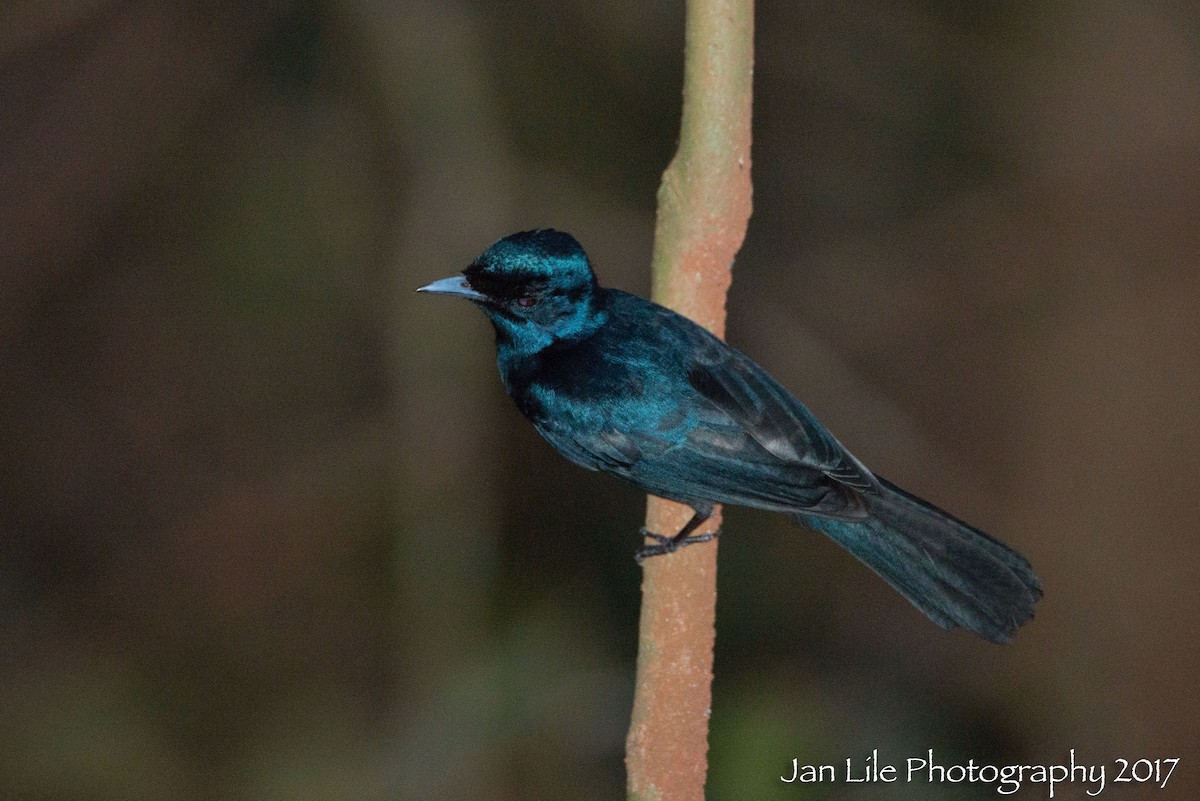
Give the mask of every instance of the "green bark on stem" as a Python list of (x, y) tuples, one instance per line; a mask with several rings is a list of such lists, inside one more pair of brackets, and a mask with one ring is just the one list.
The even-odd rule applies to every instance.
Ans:
[[(653, 298), (723, 336), (726, 298), (734, 258), (743, 241), (751, 209), (750, 157), (753, 48), (753, 0), (691, 0), (687, 3), (683, 105), (679, 147), (660, 184), (653, 265)], [(635, 696), (626, 750), (629, 799), (640, 801), (703, 801), (706, 774), (715, 620), (717, 542), (713, 540), (645, 561)], [(648, 501), (646, 524), (650, 531), (667, 534), (677, 532), (692, 514), (686, 506), (651, 497)], [(720, 525), (720, 510), (697, 533), (714, 530)]]

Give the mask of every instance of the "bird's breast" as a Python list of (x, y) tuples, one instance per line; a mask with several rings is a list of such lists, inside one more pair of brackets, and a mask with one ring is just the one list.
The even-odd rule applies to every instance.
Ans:
[(550, 420), (575, 426), (581, 430), (620, 429), (629, 426), (654, 428), (658, 420), (666, 417), (666, 428), (671, 428), (683, 421), (674, 414), (659, 415), (655, 410), (652, 397), (662, 394), (655, 392), (652, 378), (629, 369), (628, 365), (617, 363), (598, 366), (595, 362), (581, 359), (568, 364), (559, 359), (527, 371), (513, 371), (505, 379), (506, 389), (521, 413), (535, 423)]

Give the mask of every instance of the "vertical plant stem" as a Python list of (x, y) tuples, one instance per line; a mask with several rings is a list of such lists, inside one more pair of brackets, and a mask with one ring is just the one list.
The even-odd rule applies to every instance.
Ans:
[[(723, 336), (726, 298), (733, 260), (742, 243), (751, 210), (750, 156), (753, 47), (753, 0), (687, 0), (683, 104), (679, 147), (660, 184), (653, 267), (653, 299), (693, 319)], [(626, 747), (629, 798), (641, 801), (703, 801), (706, 772), (715, 620), (717, 542), (713, 540), (645, 561), (634, 706)], [(672, 535), (690, 518), (690, 508), (651, 496), (645, 524), (650, 531)], [(698, 533), (714, 530), (721, 523), (719, 510)]]

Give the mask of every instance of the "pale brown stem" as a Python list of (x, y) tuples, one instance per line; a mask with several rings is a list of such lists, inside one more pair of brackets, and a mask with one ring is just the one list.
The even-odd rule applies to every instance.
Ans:
[[(733, 260), (743, 241), (751, 209), (750, 157), (753, 48), (753, 0), (689, 0), (687, 7), (683, 108), (679, 146), (660, 186), (653, 266), (653, 299), (686, 315), (723, 336), (726, 298)], [(707, 764), (708, 721), (710, 714), (716, 590), (716, 540), (645, 560), (635, 696), (626, 754), (629, 799), (641, 801), (703, 801)], [(648, 502), (646, 527), (655, 533), (674, 534), (687, 522), (692, 510), (652, 496)], [(720, 510), (696, 534), (714, 530), (720, 525)]]

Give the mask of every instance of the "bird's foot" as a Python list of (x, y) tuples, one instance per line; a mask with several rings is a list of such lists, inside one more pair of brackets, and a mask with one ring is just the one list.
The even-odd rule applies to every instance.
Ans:
[(639, 565), (651, 557), (671, 553), (688, 545), (705, 542), (715, 539), (720, 535), (720, 529), (703, 534), (691, 535), (686, 533), (672, 537), (658, 534), (648, 531), (644, 526), (639, 532), (643, 539), (653, 540), (655, 544), (643, 545), (635, 554), (635, 559)]

